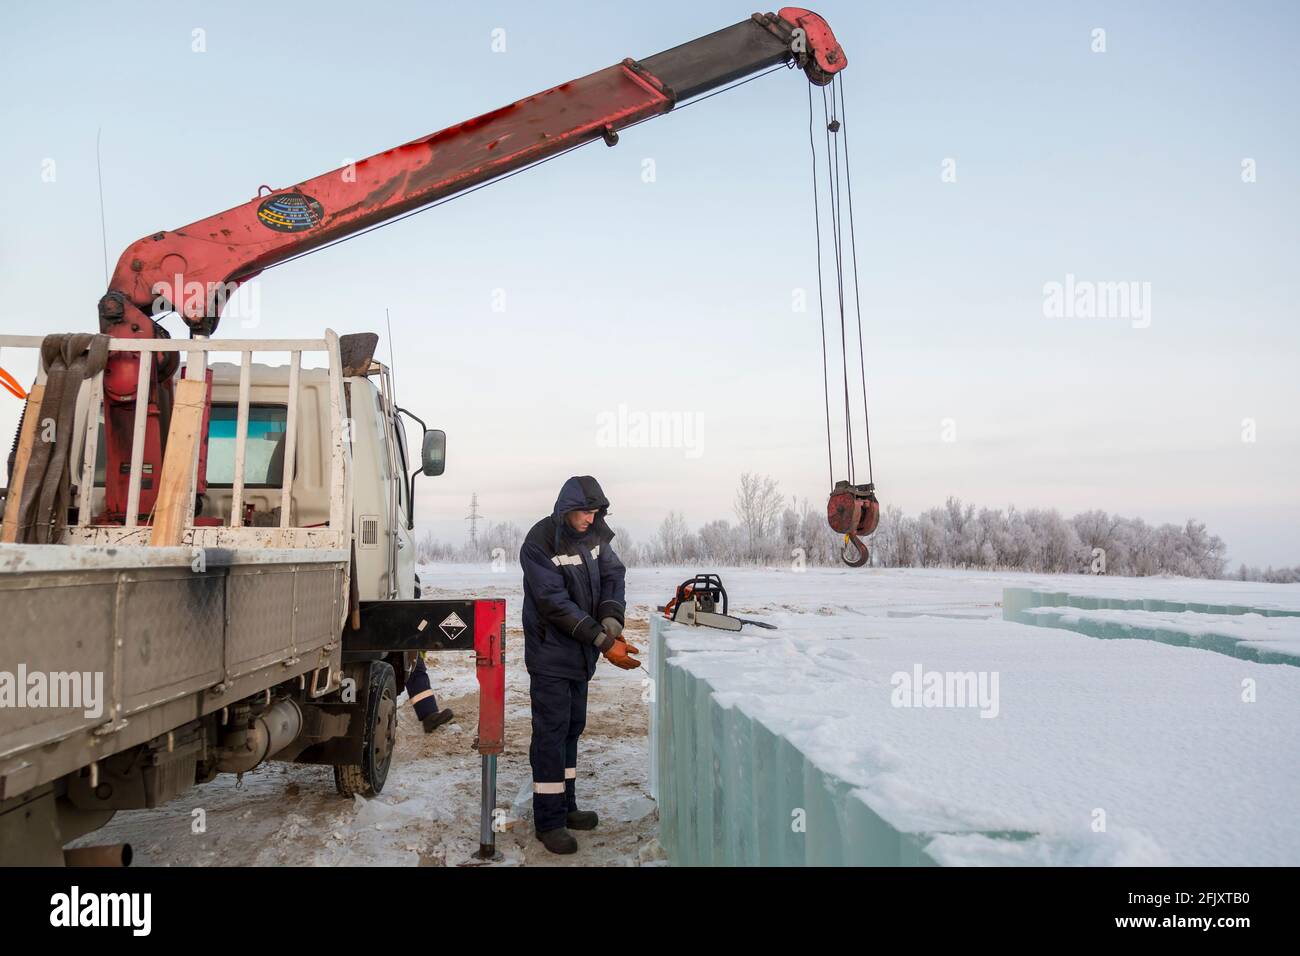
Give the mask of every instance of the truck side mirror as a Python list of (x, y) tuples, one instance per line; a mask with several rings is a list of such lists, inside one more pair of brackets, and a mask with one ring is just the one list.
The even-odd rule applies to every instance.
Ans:
[(432, 429), (424, 432), (422, 451), (422, 474), (431, 477), (443, 475), (445, 469), (446, 435), (443, 430)]

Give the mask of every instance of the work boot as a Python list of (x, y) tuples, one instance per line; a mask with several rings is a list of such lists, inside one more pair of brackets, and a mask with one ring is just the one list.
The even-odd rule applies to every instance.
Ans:
[(577, 851), (578, 845), (576, 840), (565, 827), (561, 827), (537, 832), (537, 837), (550, 852), (558, 854), (572, 854)]
[(595, 811), (583, 810), (574, 810), (567, 813), (566, 821), (568, 829), (581, 830), (593, 830), (597, 827), (599, 818)]
[(426, 716), (422, 721), (423, 728), (425, 733), (431, 733), (440, 726), (452, 720), (454, 715), (450, 708), (446, 708), (433, 714)]

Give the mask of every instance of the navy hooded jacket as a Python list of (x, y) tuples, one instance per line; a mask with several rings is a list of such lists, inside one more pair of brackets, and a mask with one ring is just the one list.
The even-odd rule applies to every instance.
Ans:
[[(614, 642), (600, 623), (607, 616), (623, 622), (625, 610), (625, 567), (609, 545), (614, 535), (604, 520), (610, 503), (593, 477), (570, 477), (563, 485), (551, 515), (537, 522), (527, 534), (519, 556), (524, 573), (523, 627), (525, 638), (525, 666), (530, 673), (588, 681), (593, 676), (599, 655)], [(580, 535), (567, 524), (566, 513), (577, 510), (597, 510), (597, 515), (585, 534)]]

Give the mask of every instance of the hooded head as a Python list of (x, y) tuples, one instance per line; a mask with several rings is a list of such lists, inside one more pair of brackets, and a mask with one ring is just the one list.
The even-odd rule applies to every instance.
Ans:
[[(610, 541), (614, 535), (604, 520), (609, 510), (610, 504), (596, 479), (590, 476), (575, 476), (566, 480), (557, 497), (551, 518), (557, 527), (557, 534), (562, 534), (571, 539), (583, 538), (595, 534), (603, 541)], [(579, 534), (569, 524), (566, 517), (569, 512), (594, 510), (598, 513), (586, 533)]]

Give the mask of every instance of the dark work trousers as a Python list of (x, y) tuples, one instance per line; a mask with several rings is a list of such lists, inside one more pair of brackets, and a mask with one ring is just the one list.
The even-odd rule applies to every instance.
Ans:
[(421, 720), (435, 713), (439, 710), (424, 660), (424, 654), (420, 653), (412, 670), (406, 681), (406, 690), (417, 717)]
[(575, 788), (577, 748), (578, 740), (585, 727), (587, 703), (587, 680), (571, 679), (530, 673), (530, 693), (532, 720), (532, 735), (529, 753), (533, 779), (533, 805), (535, 828), (539, 832), (566, 826), (566, 813), (577, 809)]

